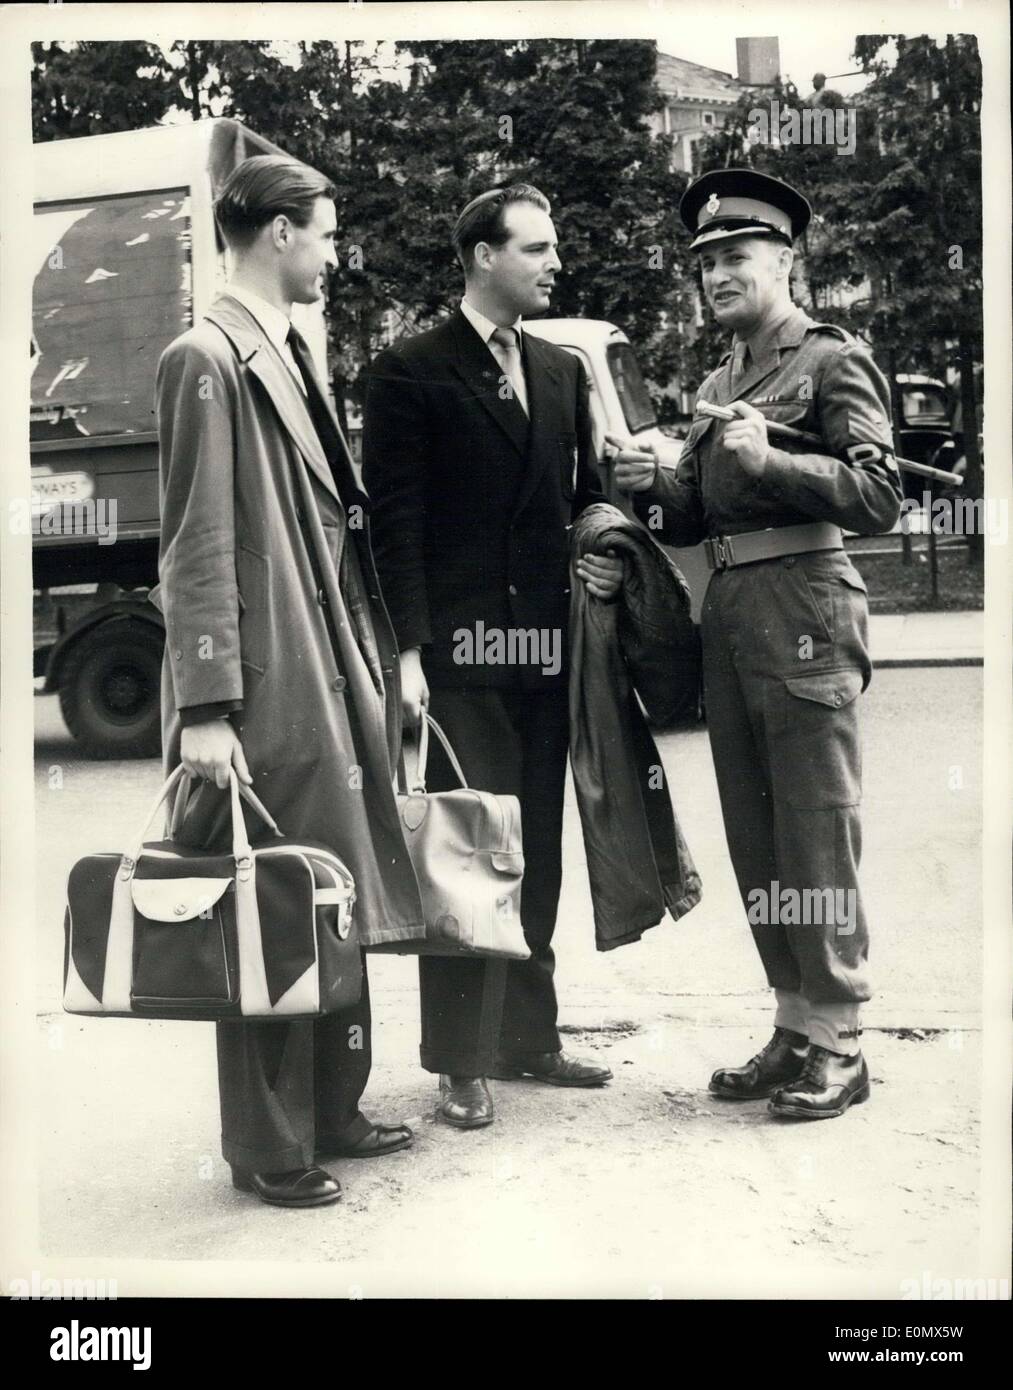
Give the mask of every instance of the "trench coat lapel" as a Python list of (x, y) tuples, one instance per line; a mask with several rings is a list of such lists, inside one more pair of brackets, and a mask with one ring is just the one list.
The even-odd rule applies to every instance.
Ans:
[(467, 384), (474, 397), (501, 429), (520, 454), (525, 455), (530, 422), (523, 408), (512, 395), (503, 400), (500, 395), (500, 370), (495, 358), (458, 308), (450, 320), (457, 349), (453, 367)]
[(257, 322), (242, 304), (225, 293), (214, 302), (205, 317), (219, 327), (232, 342), (242, 362), (264, 387), (282, 423), (316, 477), (341, 506), (341, 500), (333, 474), (305, 401), (291, 374), (266, 338)]
[[(553, 404), (558, 398), (560, 387), (560, 376), (548, 353), (544, 351), (542, 343), (532, 334), (523, 333), (523, 355), (530, 413), (530, 444), (525, 472), (517, 498), (515, 512), (520, 512), (536, 490), (550, 458), (555, 457), (555, 441), (558, 436), (558, 427), (553, 431)], [(545, 441), (545, 447), (539, 448), (539, 441)]]

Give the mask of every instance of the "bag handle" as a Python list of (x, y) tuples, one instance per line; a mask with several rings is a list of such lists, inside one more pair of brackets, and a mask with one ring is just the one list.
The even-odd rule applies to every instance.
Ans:
[[(188, 802), (193, 789), (193, 779), (183, 779), (178, 789), (168, 829), (168, 838), (175, 839), (179, 835)], [(250, 787), (243, 783), (238, 783), (240, 796), (249, 804), (266, 825), (273, 835), (281, 837), (282, 833), (273, 817)]]
[(426, 794), (426, 772), (428, 757), (429, 735), (430, 724), (446, 752), (449, 761), (460, 782), (462, 788), (468, 789), (468, 783), (460, 764), (447, 737), (437, 722), (424, 711), (419, 725), (418, 742), (418, 752), (415, 776), (409, 788), (407, 781), (407, 774), (403, 746), (399, 758), (396, 779), (396, 789), (399, 794)]
[(429, 727), (435, 733), (447, 756), (451, 766), (459, 781), (462, 788), (467, 789), (468, 784), (458, 759), (446, 735), (438, 723), (425, 711), (420, 727), (418, 762), (415, 790), (425, 793), (429, 740)]
[[(121, 858), (121, 876), (128, 879), (132, 877), (142, 850), (145, 836), (160, 809), (181, 780), (190, 777), (183, 764), (179, 764), (163, 785), (143, 822), (139, 833), (125, 854)], [(240, 785), (234, 768), (229, 767), (232, 832), (232, 853), (241, 872), (248, 874), (252, 867), (252, 852), (245, 824), (240, 796)], [(247, 798), (276, 834), (281, 833), (273, 819), (251, 791)]]

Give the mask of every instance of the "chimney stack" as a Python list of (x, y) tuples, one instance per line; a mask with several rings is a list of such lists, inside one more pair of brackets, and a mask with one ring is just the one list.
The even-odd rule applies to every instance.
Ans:
[(764, 37), (736, 38), (737, 77), (740, 82), (751, 87), (771, 86), (780, 72), (779, 41), (778, 37)]

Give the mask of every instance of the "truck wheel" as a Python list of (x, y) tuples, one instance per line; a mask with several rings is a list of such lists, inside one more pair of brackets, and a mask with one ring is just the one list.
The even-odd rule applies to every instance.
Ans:
[(150, 624), (136, 621), (112, 621), (90, 630), (68, 653), (59, 682), (60, 707), (66, 724), (85, 756), (98, 759), (156, 757), (161, 751), (160, 681), (164, 635)]

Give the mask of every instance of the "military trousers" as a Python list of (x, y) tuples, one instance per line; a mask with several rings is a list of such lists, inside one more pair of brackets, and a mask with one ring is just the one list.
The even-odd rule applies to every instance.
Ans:
[(842, 549), (772, 559), (713, 573), (701, 614), (706, 713), (728, 847), (746, 913), (770, 987), (820, 1007), (856, 1006), (869, 998), (867, 923), (859, 889), (861, 769), (859, 697), (870, 679), (867, 599), (864, 582)]

